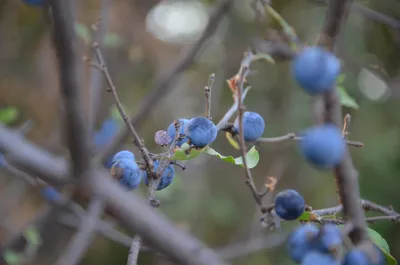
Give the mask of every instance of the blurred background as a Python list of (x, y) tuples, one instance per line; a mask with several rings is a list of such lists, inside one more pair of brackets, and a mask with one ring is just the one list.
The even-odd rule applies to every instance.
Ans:
[[(400, 210), (400, 108), (400, 2), (396, 0), (366, 0), (358, 3), (398, 20), (383, 23), (361, 8), (352, 8), (348, 21), (338, 41), (337, 53), (343, 61), (344, 88), (360, 108), (343, 107), (343, 111), (352, 115), (349, 139), (365, 143), (363, 148), (350, 148), (359, 176), (362, 198)], [(91, 57), (92, 25), (101, 14), (105, 30), (101, 42), (108, 66), (124, 105), (131, 115), (135, 115), (142, 100), (153, 88), (156, 77), (169, 70), (184, 50), (197, 41), (208, 23), (210, 11), (216, 1), (98, 0), (74, 1), (76, 13), (76, 30), (79, 40), (79, 54)], [(14, 129), (29, 121), (32, 127), (26, 135), (29, 140), (57, 155), (67, 155), (63, 136), (57, 67), (48, 24), (41, 8), (28, 5), (18, 0), (0, 0), (0, 119)], [(187, 230), (211, 247), (218, 248), (267, 234), (260, 226), (258, 210), (244, 181), (244, 172), (241, 168), (207, 155), (201, 156), (185, 163), (187, 169), (183, 171), (178, 168), (175, 180), (169, 188), (159, 192), (157, 196), (161, 201), (160, 211), (183, 229)], [(234, 7), (221, 22), (215, 34), (209, 39), (192, 64), (175, 82), (172, 89), (155, 104), (138, 129), (140, 134), (152, 152), (163, 152), (154, 142), (154, 133), (167, 127), (174, 119), (199, 116), (204, 114), (204, 88), (211, 73), (215, 73), (216, 79), (212, 95), (212, 117), (216, 123), (232, 105), (232, 95), (226, 81), (237, 72), (243, 53), (254, 38), (263, 38), (269, 28), (280, 30), (279, 26), (271, 17), (259, 22), (249, 0), (234, 1)], [(312, 99), (300, 89), (291, 77), (290, 62), (278, 62), (274, 65), (263, 62), (255, 63), (252, 68), (258, 72), (247, 80), (252, 87), (245, 101), (248, 110), (260, 113), (266, 121), (265, 137), (273, 137), (299, 131), (313, 124)], [(314, 209), (330, 207), (337, 204), (334, 179), (331, 173), (318, 171), (308, 165), (298, 153), (294, 142), (264, 144), (257, 147), (260, 154), (260, 163), (251, 171), (259, 188), (273, 175), (278, 179), (276, 190), (265, 197), (265, 204), (271, 203), (277, 191), (289, 188), (298, 190)], [(8, 170), (2, 168), (0, 178), (0, 240), (5, 240), (32, 220), (46, 202), (41, 197), (39, 191), (23, 182)], [(321, 31), (327, 5), (319, 0), (273, 0), (272, 6), (293, 26), (302, 41), (313, 44)], [(56, 222), (43, 229), (43, 246), (31, 264), (53, 264), (74, 233), (75, 229)], [(128, 248), (97, 235), (81, 265), (126, 264)], [(114, 119), (121, 126), (113, 108), (112, 96), (105, 91), (106, 86), (102, 78), (96, 78), (102, 87), (94, 97), (99, 103), (96, 109), (96, 131), (106, 131), (102, 137), (93, 135), (93, 140), (98, 147), (104, 146), (115, 131), (113, 125), (103, 125), (104, 121)], [(282, 245), (233, 259), (232, 264), (292, 264)], [(369, 226), (381, 234), (387, 241), (395, 258), (400, 260), (400, 226), (387, 220)], [(225, 155), (239, 156), (239, 152), (229, 145), (224, 133), (220, 133), (212, 148)], [(82, 61), (82, 80), (85, 84), (85, 106), (89, 117), (90, 85), (93, 70)], [(147, 252), (140, 255), (138, 264), (171, 264), (167, 260)], [(298, 223), (283, 223), (282, 230), (289, 232)], [(124, 148), (140, 154), (127, 140)], [(145, 185), (135, 193), (146, 194)]]

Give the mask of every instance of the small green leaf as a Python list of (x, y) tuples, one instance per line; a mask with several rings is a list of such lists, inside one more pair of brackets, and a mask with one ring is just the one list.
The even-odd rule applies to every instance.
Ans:
[(343, 83), (345, 78), (345, 74), (343, 73), (339, 75), (336, 81), (337, 84), (339, 85)]
[(75, 23), (75, 31), (79, 38), (81, 38), (83, 42), (87, 45), (90, 44), (91, 40), (91, 34), (89, 29), (84, 25), (80, 23)]
[(3, 257), (7, 264), (14, 265), (20, 264), (24, 259), (24, 255), (22, 254), (16, 253), (12, 251), (8, 250), (6, 250), (3, 255)]
[(304, 211), (302, 215), (298, 218), (297, 219), (297, 220), (302, 221), (310, 221), (311, 219), (312, 213), (307, 211)]
[(107, 47), (114, 48), (118, 48), (122, 46), (123, 44), (123, 40), (119, 35), (110, 32), (110, 33), (105, 34), (103, 41), (105, 46)]
[[(222, 160), (229, 163), (237, 165), (243, 167), (243, 164), (242, 157), (234, 158), (231, 156), (224, 156), (219, 153), (213, 149), (209, 147), (205, 151), (208, 155), (216, 156)], [(258, 164), (259, 160), (259, 154), (257, 150), (256, 151), (255, 146), (254, 146), (247, 152), (246, 156), (246, 160), (248, 168), (253, 168)]]
[(228, 141), (231, 145), (231, 146), (237, 150), (240, 150), (240, 147), (236, 140), (233, 138), (231, 133), (227, 132), (226, 131), (225, 135)]
[(17, 108), (13, 107), (7, 107), (0, 110), (0, 122), (4, 124), (8, 124), (16, 120), (19, 114), (19, 112)]
[(24, 233), (26, 238), (30, 245), (39, 246), (42, 242), (41, 237), (38, 231), (35, 227), (28, 227)]
[(341, 104), (344, 106), (355, 109), (359, 109), (359, 106), (354, 99), (349, 96), (343, 86), (337, 86), (338, 91), (340, 99)]
[(177, 149), (172, 157), (168, 158), (171, 160), (190, 160), (200, 155), (207, 147), (204, 148), (199, 150), (192, 148), (189, 151), (188, 149), (190, 148), (189, 144), (185, 143), (180, 147), (182, 148)]
[(390, 250), (389, 246), (387, 242), (379, 233), (374, 230), (370, 228), (367, 228), (368, 234), (370, 238), (381, 250), (385, 256), (386, 257), (387, 265), (397, 265), (397, 263), (396, 259), (392, 256), (390, 254)]

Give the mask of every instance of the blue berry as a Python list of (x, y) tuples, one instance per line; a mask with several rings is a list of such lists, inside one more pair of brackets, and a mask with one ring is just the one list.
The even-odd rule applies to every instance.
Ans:
[(344, 256), (343, 265), (370, 265), (369, 263), (368, 256), (362, 250), (355, 248), (350, 251)]
[(122, 150), (124, 151), (121, 151), (115, 154), (112, 160), (112, 164), (116, 163), (119, 160), (124, 159), (128, 159), (134, 161), (135, 159), (135, 157), (133, 153), (127, 150)]
[(48, 200), (54, 202), (59, 201), (61, 198), (61, 194), (54, 188), (50, 186), (49, 186), (41, 188), (41, 192), (42, 196), (46, 198)]
[[(172, 182), (174, 178), (175, 170), (173, 166), (173, 165), (170, 164), (164, 171), (161, 177), (157, 190), (162, 190), (169, 186)], [(144, 182), (147, 186), (149, 185), (149, 181), (147, 176), (147, 172), (143, 170), (142, 172), (143, 176), (143, 180)], [(157, 159), (154, 163), (154, 172), (157, 172), (157, 169), (159, 165), (159, 161)]]
[(333, 54), (320, 47), (306, 47), (297, 55), (292, 64), (292, 71), (295, 79), (302, 88), (308, 93), (312, 95), (325, 92), (334, 86), (336, 80), (340, 73), (341, 67), (339, 59)]
[(213, 122), (207, 118), (203, 117), (197, 117), (190, 119), (186, 127), (185, 132), (187, 137), (190, 141), (190, 143), (197, 147), (203, 147), (212, 143), (216, 139), (217, 135), (217, 129)]
[(305, 203), (304, 199), (298, 192), (294, 190), (289, 189), (280, 192), (276, 195), (275, 200), (275, 211), (279, 217), (285, 220), (294, 220), (301, 216), (304, 211)]
[[(257, 113), (253, 112), (245, 112), (243, 115), (243, 125), (244, 137), (245, 141), (254, 141), (261, 137), (264, 132), (265, 126), (264, 118)], [(234, 128), (237, 133), (239, 133), (239, 120), (237, 117), (234, 124)]]
[(108, 144), (117, 133), (118, 133), (119, 129), (119, 125), (117, 121), (113, 119), (106, 119), (103, 123), (100, 129), (95, 133), (94, 138), (94, 143), (97, 148), (102, 147)]
[[(171, 144), (175, 136), (175, 126), (173, 121), (169, 126), (167, 130), (168, 135), (172, 138), (171, 139), (170, 144)], [(180, 134), (185, 134), (185, 129), (189, 121), (188, 119), (179, 119), (179, 121), (181, 125), (180, 130)], [(188, 138), (186, 137), (179, 141), (178, 140), (177, 146), (181, 147), (180, 146), (188, 141)]]
[(369, 265), (386, 265), (386, 259), (382, 251), (374, 244), (373, 247), (375, 248), (376, 252), (373, 254), (378, 254), (371, 257), (369, 257)]
[(134, 160), (130, 158), (121, 158), (123, 159), (118, 159), (113, 165), (111, 169), (111, 174), (114, 178), (118, 180), (120, 184), (130, 190), (134, 189), (138, 187), (141, 181), (141, 171), (140, 169)]
[(345, 154), (345, 142), (343, 138), (340, 130), (335, 126), (330, 124), (326, 124), (313, 127), (305, 131), (302, 139), (299, 144), (300, 149), (302, 154), (306, 159), (310, 163), (318, 167), (323, 168), (331, 168), (335, 166), (341, 162)]
[(36, 6), (40, 6), (44, 4), (46, 2), (43, 0), (23, 0), (24, 3), (29, 5)]
[(343, 238), (341, 231), (338, 227), (337, 225), (331, 224), (326, 224), (321, 227), (319, 241), (320, 239), (320, 245), (323, 251), (331, 254), (336, 255), (339, 253), (340, 248), (342, 244)]
[(340, 265), (340, 263), (339, 261), (334, 259), (332, 256), (318, 252), (315, 251), (311, 251), (306, 254), (301, 263), (301, 265)]
[(314, 224), (308, 223), (299, 227), (293, 232), (291, 234), (288, 239), (288, 243), (287, 248), (290, 256), (294, 262), (299, 263), (301, 262), (306, 254), (312, 250), (316, 249), (316, 241), (319, 231), (318, 227)]

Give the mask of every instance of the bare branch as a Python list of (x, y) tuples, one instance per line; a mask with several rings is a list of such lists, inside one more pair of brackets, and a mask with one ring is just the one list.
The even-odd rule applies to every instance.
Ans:
[(146, 170), (150, 176), (152, 173), (153, 165), (153, 161), (150, 156), (148, 151), (143, 142), (136, 131), (123, 107), (118, 95), (116, 88), (107, 67), (101, 51), (98, 43), (94, 42), (93, 45), (98, 60), (109, 87), (109, 92), (111, 92), (114, 98), (117, 107), (119, 112), (125, 123), (132, 137), (133, 142), (137, 146), (141, 153), (146, 164)]
[(211, 103), (212, 87), (214, 83), (215, 79), (215, 75), (214, 73), (210, 75), (209, 78), (207, 86), (206, 85), (204, 89), (205, 93), (205, 100), (206, 98), (205, 105), (205, 117), (211, 120)]

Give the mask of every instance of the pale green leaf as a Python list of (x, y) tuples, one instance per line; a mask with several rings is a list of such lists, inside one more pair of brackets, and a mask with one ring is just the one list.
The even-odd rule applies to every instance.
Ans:
[(79, 38), (81, 38), (83, 42), (87, 45), (90, 44), (91, 40), (91, 34), (89, 29), (84, 25), (80, 23), (75, 23), (75, 31)]
[(19, 254), (9, 250), (6, 250), (3, 255), (3, 259), (5, 260), (7, 264), (12, 265), (17, 265), (21, 263), (24, 259), (24, 255), (23, 254)]
[(19, 114), (19, 110), (14, 107), (5, 107), (7, 108), (0, 109), (0, 122), (4, 124), (8, 124), (16, 120)]
[[(226, 156), (222, 155), (210, 147), (205, 150), (205, 153), (210, 154), (208, 155), (216, 156), (222, 160), (229, 163), (237, 165), (243, 167), (243, 164), (242, 157), (235, 158), (231, 156)], [(259, 154), (254, 145), (247, 153), (246, 156), (246, 160), (248, 168), (253, 168), (258, 164), (259, 160)]]
[(359, 106), (353, 98), (349, 96), (343, 86), (337, 86), (338, 91), (340, 99), (341, 104), (344, 106), (355, 109), (359, 109)]
[(240, 150), (240, 147), (236, 140), (233, 138), (231, 133), (230, 132), (226, 132), (226, 134), (225, 135), (228, 141), (231, 145), (231, 146), (237, 150)]
[(172, 157), (171, 157), (167, 159), (174, 160), (190, 160), (200, 155), (208, 147), (205, 147), (201, 149), (190, 148), (189, 144), (185, 143), (180, 147), (182, 148), (177, 149)]

